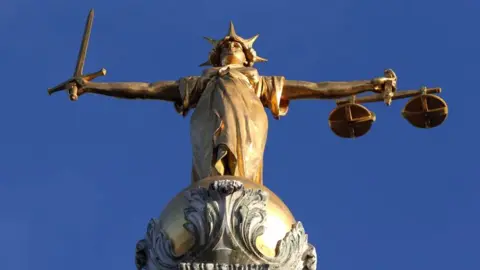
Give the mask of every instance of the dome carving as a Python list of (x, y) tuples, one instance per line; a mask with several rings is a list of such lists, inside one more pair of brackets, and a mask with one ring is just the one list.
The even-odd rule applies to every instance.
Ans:
[(184, 190), (169, 203), (158, 219), (152, 219), (148, 226), (146, 237), (137, 244), (137, 267), (150, 270), (157, 269), (190, 269), (219, 269), (213, 264), (209, 267), (200, 265), (210, 263), (236, 265), (268, 265), (269, 269), (315, 269), (316, 256), (315, 249), (308, 242), (308, 238), (300, 222), (296, 222), (291, 213), (283, 202), (272, 192), (265, 187), (239, 177), (223, 176), (208, 178), (193, 184)]

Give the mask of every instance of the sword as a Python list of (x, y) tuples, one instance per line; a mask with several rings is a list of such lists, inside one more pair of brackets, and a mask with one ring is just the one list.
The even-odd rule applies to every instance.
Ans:
[(78, 54), (77, 61), (74, 73), (72, 78), (52, 88), (48, 89), (49, 96), (53, 93), (67, 89), (69, 90), (69, 94), (70, 100), (75, 101), (78, 99), (78, 84), (79, 80), (84, 80), (89, 81), (94, 79), (97, 77), (106, 75), (106, 69), (102, 68), (102, 69), (94, 73), (83, 75), (83, 70), (84, 66), (91, 32), (94, 14), (94, 10), (91, 9), (87, 18), (81, 45)]

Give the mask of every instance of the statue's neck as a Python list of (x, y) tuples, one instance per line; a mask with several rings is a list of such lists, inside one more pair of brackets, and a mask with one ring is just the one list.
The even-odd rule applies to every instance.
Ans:
[(227, 68), (225, 67), (235, 68), (246, 67), (242, 64), (236, 63), (230, 63), (232, 64), (227, 64), (220, 67), (221, 68)]

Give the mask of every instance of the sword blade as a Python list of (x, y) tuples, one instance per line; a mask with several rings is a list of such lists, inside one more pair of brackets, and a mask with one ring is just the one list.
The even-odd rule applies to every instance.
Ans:
[(95, 10), (91, 9), (88, 16), (85, 27), (81, 45), (78, 55), (77, 60), (76, 67), (73, 75), (74, 77), (81, 76), (83, 73), (84, 64), (85, 64), (86, 55), (88, 47), (92, 25), (94, 15), (94, 11)]

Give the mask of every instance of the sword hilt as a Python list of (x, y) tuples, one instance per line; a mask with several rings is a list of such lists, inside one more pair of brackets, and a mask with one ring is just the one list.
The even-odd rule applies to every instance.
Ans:
[(73, 84), (69, 90), (69, 97), (71, 101), (74, 101), (78, 100), (78, 86), (74, 84), (74, 86)]
[(83, 85), (78, 81), (83, 80), (88, 82), (92, 80), (93, 80), (98, 77), (106, 75), (107, 71), (106, 69), (102, 68), (102, 69), (96, 72), (85, 75), (77, 76), (79, 77), (74, 77), (52, 88), (48, 89), (48, 94), (51, 95), (54, 93), (64, 90), (68, 89), (69, 95), (71, 101), (75, 101), (78, 100), (78, 92), (79, 88), (83, 88)]

